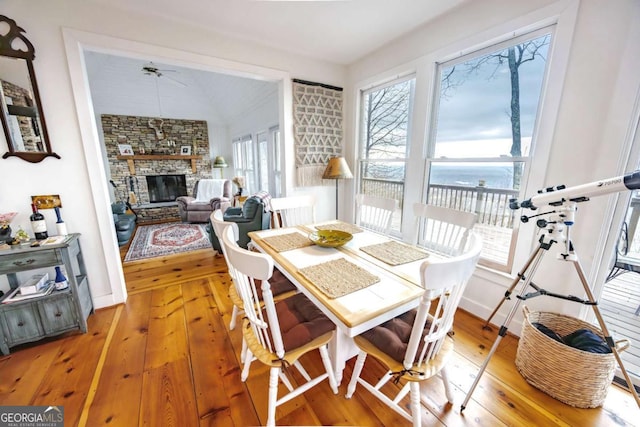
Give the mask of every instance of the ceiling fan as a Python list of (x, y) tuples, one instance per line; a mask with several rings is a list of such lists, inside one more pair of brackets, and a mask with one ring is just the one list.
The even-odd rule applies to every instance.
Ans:
[(180, 81), (165, 75), (166, 72), (172, 72), (177, 73), (177, 70), (167, 69), (161, 69), (156, 66), (152, 61), (143, 65), (141, 70), (144, 75), (150, 76), (154, 76), (158, 78), (163, 77), (167, 79), (170, 82), (182, 87), (186, 87), (187, 85)]

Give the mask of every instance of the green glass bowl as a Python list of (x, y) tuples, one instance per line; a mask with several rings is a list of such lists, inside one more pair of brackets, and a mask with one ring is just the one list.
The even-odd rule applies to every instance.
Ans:
[(339, 230), (317, 230), (309, 234), (309, 239), (315, 244), (322, 247), (338, 247), (343, 245), (349, 241), (353, 238), (352, 234)]

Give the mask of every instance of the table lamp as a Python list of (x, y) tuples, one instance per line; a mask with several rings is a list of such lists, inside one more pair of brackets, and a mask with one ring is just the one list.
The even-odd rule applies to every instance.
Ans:
[(324, 179), (336, 179), (336, 219), (338, 219), (338, 179), (352, 179), (353, 176), (346, 161), (343, 157), (332, 157), (329, 161), (325, 170), (322, 177)]
[(216, 157), (212, 166), (213, 168), (220, 169), (220, 174), (222, 179), (223, 177), (223, 173), (222, 169), (228, 167), (228, 165), (225, 160), (223, 156), (216, 156)]

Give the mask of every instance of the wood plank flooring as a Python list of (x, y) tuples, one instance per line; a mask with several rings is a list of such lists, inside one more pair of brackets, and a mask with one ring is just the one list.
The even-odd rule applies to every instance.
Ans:
[[(124, 264), (124, 271), (129, 291), (127, 304), (100, 310), (90, 316), (88, 334), (70, 333), (57, 338), (13, 348), (10, 355), (0, 357), (0, 405), (64, 405), (66, 426), (254, 426), (263, 424), (266, 416), (268, 369), (254, 361), (248, 381), (241, 383), (239, 357), (241, 346), (240, 331), (228, 329), (232, 306), (228, 296), (230, 281), (223, 258), (214, 256), (213, 251), (205, 250)], [(508, 335), (503, 339), (464, 412), (460, 413), (460, 405), (495, 339), (497, 328), (482, 330), (482, 320), (460, 310), (455, 321), (455, 356), (451, 363), (450, 376), (454, 385), (455, 405), (447, 404), (442, 383), (437, 378), (425, 383), (422, 389), (429, 402), (424, 409), (423, 426), (498, 426), (502, 425), (621, 426), (639, 425), (640, 410), (627, 390), (612, 385), (602, 409), (578, 409), (563, 404), (530, 386), (519, 374), (514, 365), (517, 339)], [(347, 365), (338, 395), (333, 395), (326, 381), (279, 408), (277, 412), (277, 424), (285, 425), (409, 426), (408, 422), (359, 387), (351, 400), (344, 397), (353, 366), (353, 359)], [(312, 376), (319, 373), (321, 363), (315, 351), (301, 360)], [(381, 366), (369, 358), (364, 373), (367, 377), (381, 372)]]
[(628, 272), (618, 276), (606, 283), (599, 304), (600, 309), (609, 331), (615, 339), (630, 339), (631, 347), (620, 353), (627, 372), (640, 376), (640, 316), (635, 314), (640, 304), (640, 273)]

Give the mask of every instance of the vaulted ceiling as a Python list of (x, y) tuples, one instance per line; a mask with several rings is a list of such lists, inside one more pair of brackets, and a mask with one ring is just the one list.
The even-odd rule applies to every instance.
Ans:
[(152, 64), (159, 69), (158, 74), (144, 72), (143, 67), (148, 65), (148, 61), (93, 52), (87, 52), (85, 59), (94, 107), (97, 113), (165, 117), (185, 119), (207, 119), (213, 124), (226, 126), (251, 109), (266, 103), (277, 106), (277, 83), (270, 82), (157, 63)]

